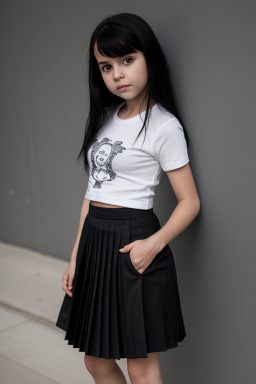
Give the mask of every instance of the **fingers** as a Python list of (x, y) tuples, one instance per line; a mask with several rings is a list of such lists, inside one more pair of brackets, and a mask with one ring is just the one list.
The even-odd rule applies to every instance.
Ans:
[(62, 288), (68, 295), (68, 296), (72, 297), (72, 293), (71, 291), (73, 287), (73, 281), (70, 279), (69, 274), (65, 273), (62, 279)]
[(123, 246), (123, 247), (118, 250), (122, 252), (127, 252), (131, 250), (132, 249), (135, 242), (136, 241), (132, 242)]

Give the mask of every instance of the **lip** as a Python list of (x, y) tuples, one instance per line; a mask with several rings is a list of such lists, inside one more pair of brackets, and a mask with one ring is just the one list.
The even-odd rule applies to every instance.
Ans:
[(127, 89), (130, 85), (121, 85), (117, 87), (117, 90), (123, 90)]

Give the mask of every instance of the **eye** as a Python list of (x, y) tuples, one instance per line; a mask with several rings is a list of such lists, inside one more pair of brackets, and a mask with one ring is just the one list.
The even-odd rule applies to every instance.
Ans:
[[(104, 68), (107, 67), (112, 67), (108, 64), (103, 66), (102, 65), (102, 70), (105, 71)], [(106, 71), (108, 71), (107, 69)]]
[(126, 64), (129, 64), (134, 61), (134, 59), (130, 57), (128, 57), (123, 61), (129, 60), (127, 61), (132, 60)]
[[(127, 66), (128, 65), (131, 64), (134, 60), (134, 58), (130, 57), (128, 57), (124, 59), (124, 63), (125, 61)], [(102, 71), (106, 72), (110, 71), (111, 67), (111, 65), (107, 64), (103, 66), (102, 67)], [(107, 69), (107, 67), (110, 67), (110, 69)]]

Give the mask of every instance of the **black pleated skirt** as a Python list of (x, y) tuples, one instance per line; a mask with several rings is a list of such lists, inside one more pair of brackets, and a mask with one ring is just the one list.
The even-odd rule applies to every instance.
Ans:
[(152, 208), (147, 210), (123, 207), (119, 208), (111, 208), (89, 205), (88, 213), (84, 222), (77, 254), (76, 267), (73, 283), (72, 298), (65, 294), (57, 320), (56, 326), (65, 331), (64, 340), (68, 340), (68, 344), (88, 355), (109, 359), (132, 358), (147, 358), (147, 353), (167, 350), (177, 346), (177, 343), (182, 341), (186, 335), (181, 308), (175, 264), (169, 243), (158, 253), (146, 269), (141, 274), (134, 266), (130, 257), (130, 252), (123, 253), (118, 250), (133, 241), (147, 238), (161, 228), (160, 223)]

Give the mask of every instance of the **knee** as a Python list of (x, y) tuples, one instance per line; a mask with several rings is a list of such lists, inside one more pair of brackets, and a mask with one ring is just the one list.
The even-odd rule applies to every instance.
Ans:
[(84, 362), (87, 369), (92, 376), (96, 376), (99, 375), (103, 376), (107, 376), (111, 374), (115, 368), (116, 363), (114, 359), (107, 359), (99, 358), (85, 354), (84, 358)]
[(132, 383), (135, 384), (163, 384), (159, 362), (159, 352), (149, 353), (148, 358), (142, 359), (144, 358), (134, 359), (127, 359), (127, 370)]
[(147, 372), (145, 368), (136, 364), (129, 364), (127, 368), (128, 374), (132, 383), (135, 384), (148, 384), (148, 376)]

